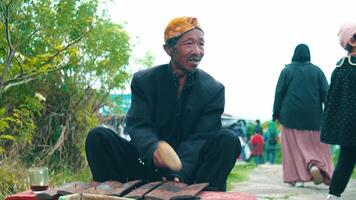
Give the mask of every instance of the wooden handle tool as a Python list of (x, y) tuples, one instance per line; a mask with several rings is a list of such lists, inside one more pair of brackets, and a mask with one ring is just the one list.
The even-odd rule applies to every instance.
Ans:
[(168, 167), (170, 169), (173, 171), (179, 171), (182, 169), (182, 165), (180, 160), (178, 156), (174, 150), (168, 143), (164, 141), (160, 141), (157, 147), (158, 153), (163, 161)]

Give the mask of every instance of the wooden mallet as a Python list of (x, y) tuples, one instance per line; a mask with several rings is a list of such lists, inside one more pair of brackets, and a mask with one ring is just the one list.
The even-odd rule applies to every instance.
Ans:
[(180, 159), (174, 150), (168, 143), (164, 141), (160, 141), (158, 144), (157, 149), (158, 153), (162, 160), (166, 165), (167, 167), (173, 171), (179, 171), (182, 169), (182, 165)]

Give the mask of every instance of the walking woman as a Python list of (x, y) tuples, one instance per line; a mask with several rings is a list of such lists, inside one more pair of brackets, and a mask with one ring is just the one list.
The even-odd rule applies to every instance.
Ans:
[(344, 191), (349, 181), (356, 162), (356, 23), (347, 23), (347, 24), (342, 25), (338, 34), (341, 46), (347, 51), (347, 55), (339, 61), (331, 76), (331, 82), (325, 106), (325, 113), (321, 131), (321, 141), (329, 144), (340, 145), (340, 153), (331, 182), (327, 199), (332, 200), (338, 199)]
[(312, 181), (316, 184), (324, 183), (329, 185), (333, 168), (329, 149), (327, 144), (320, 143), (320, 131), (322, 112), (322, 104), (324, 103), (328, 89), (328, 83), (322, 70), (318, 67), (310, 62), (310, 54), (309, 47), (305, 44), (300, 44), (296, 46), (291, 63), (286, 65), (280, 74), (275, 93), (273, 113), (273, 120), (278, 120), (282, 126), (281, 134), (282, 138), (282, 154), (283, 176), (283, 181), (292, 185), (304, 186), (304, 182)]

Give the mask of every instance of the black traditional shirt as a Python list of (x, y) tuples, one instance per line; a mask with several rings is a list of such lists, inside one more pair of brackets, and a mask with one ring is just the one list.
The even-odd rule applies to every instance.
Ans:
[(135, 73), (131, 83), (132, 99), (131, 106), (127, 115), (127, 123), (126, 128), (131, 138), (131, 142), (136, 148), (140, 156), (148, 166), (153, 167), (153, 154), (159, 140), (164, 140), (170, 144), (176, 151), (182, 162), (182, 169), (177, 175), (186, 182), (193, 181), (194, 175), (194, 170), (197, 168), (199, 153), (208, 136), (214, 134), (221, 128), (221, 115), (224, 109), (224, 86), (204, 71), (197, 69), (187, 75), (185, 85), (179, 97), (178, 94), (178, 80), (173, 73), (170, 65), (166, 64), (141, 71)]
[(273, 118), (278, 119), (283, 126), (294, 129), (303, 130), (320, 130), (323, 109), (322, 106), (326, 98), (328, 87), (328, 83), (322, 70), (318, 67), (309, 62), (293, 62), (287, 65), (281, 72), (279, 78), (276, 88), (275, 95), (273, 113)]

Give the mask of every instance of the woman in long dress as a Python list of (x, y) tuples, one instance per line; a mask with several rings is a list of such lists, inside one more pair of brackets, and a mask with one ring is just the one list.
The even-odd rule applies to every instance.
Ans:
[(316, 184), (324, 183), (329, 185), (333, 169), (330, 152), (327, 144), (320, 143), (320, 130), (322, 114), (322, 105), (325, 101), (328, 89), (328, 83), (322, 70), (317, 66), (310, 62), (310, 52), (308, 46), (304, 44), (300, 44), (296, 46), (291, 63), (286, 65), (280, 74), (275, 93), (273, 113), (273, 120), (278, 120), (282, 126), (281, 134), (282, 138), (282, 154), (283, 176), (283, 181), (292, 185), (312, 181)]

